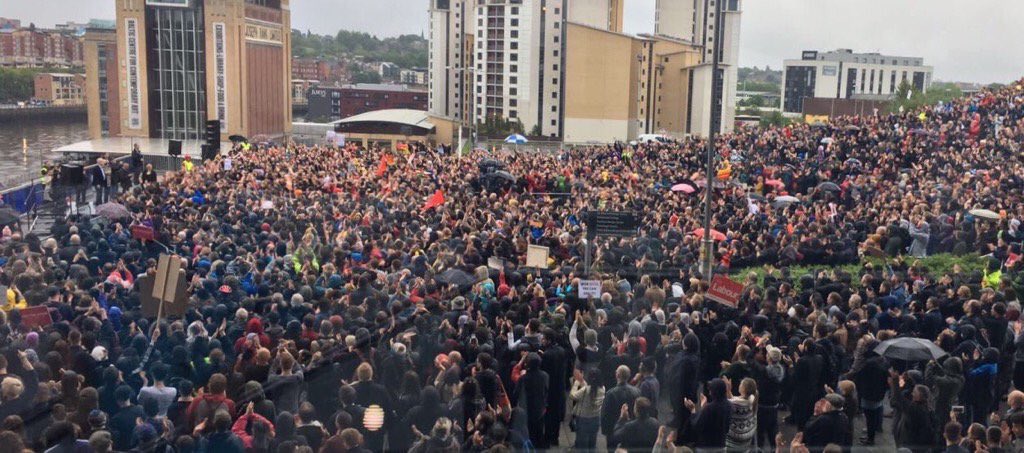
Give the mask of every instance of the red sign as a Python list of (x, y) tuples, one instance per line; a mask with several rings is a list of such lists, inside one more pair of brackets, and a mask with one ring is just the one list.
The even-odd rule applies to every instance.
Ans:
[(52, 319), (48, 308), (44, 306), (36, 306), (34, 307), (30, 307), (20, 310), (21, 320), (22, 325), (29, 328), (44, 327), (52, 324)]
[(710, 288), (706, 294), (707, 298), (732, 307), (737, 307), (744, 288), (742, 284), (736, 282), (723, 275), (715, 275), (712, 281)]
[(155, 240), (155, 233), (153, 228), (145, 225), (137, 224), (131, 226), (131, 231), (133, 239), (144, 240)]

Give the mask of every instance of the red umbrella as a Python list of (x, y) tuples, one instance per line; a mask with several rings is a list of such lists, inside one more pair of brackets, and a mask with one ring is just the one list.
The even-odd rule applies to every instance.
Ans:
[(681, 184), (677, 184), (671, 187), (671, 191), (678, 192), (682, 192), (688, 194), (694, 193), (697, 189), (690, 184), (682, 183)]
[(765, 184), (776, 188), (777, 189), (783, 189), (785, 186), (784, 182), (780, 180), (776, 179), (770, 179), (765, 181)]
[[(719, 231), (712, 229), (711, 232), (712, 239), (715, 241), (722, 241), (726, 239), (726, 235)], [(704, 228), (698, 228), (692, 232), (696, 237), (701, 238), (704, 236)]]

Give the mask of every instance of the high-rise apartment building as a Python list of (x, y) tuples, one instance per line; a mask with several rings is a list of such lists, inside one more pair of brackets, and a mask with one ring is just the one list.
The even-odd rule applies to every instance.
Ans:
[(570, 20), (607, 30), (622, 31), (623, 0), (531, 0), (430, 0), (429, 108), (431, 113), (456, 119), (468, 123), (484, 123), (487, 119), (496, 117), (521, 122), (525, 132), (558, 138), (563, 135), (562, 110), (564, 106), (566, 25)]
[[(692, 74), (694, 87), (709, 87), (702, 90), (692, 90), (692, 109), (690, 129), (694, 134), (705, 135), (711, 127), (710, 121), (714, 121), (720, 126), (715, 129), (720, 132), (729, 132), (734, 129), (736, 86), (738, 78), (738, 63), (742, 6), (741, 0), (657, 0), (655, 34), (680, 39), (691, 43), (703, 49), (699, 66)], [(711, 106), (710, 83), (719, 83), (722, 87), (722, 97)], [(712, 74), (713, 57), (719, 55), (720, 72), (717, 77)], [(720, 6), (723, 17), (715, 18), (715, 12)]]
[[(88, 50), (88, 54), (109, 48), (116, 52), (106, 52), (106, 59), (116, 58), (116, 85), (107, 85), (108, 91), (116, 91), (117, 103), (89, 103), (89, 117), (117, 118), (120, 124), (107, 129), (123, 136), (175, 139), (199, 139), (204, 136), (206, 120), (220, 120), (222, 136), (234, 135), (275, 137), (288, 133), (291, 127), (290, 11), (289, 0), (118, 0), (116, 11), (116, 37), (112, 45), (101, 39), (95, 40), (96, 48)], [(92, 72), (107, 67), (107, 81), (111, 79), (110, 66), (89, 64), (87, 68), (88, 80), (101, 80)], [(102, 115), (101, 105), (117, 110), (117, 114)]]
[[(723, 27), (714, 35), (714, 0), (661, 0), (658, 4), (659, 31), (655, 35), (631, 36), (622, 33), (624, 0), (430, 0), (430, 50), (428, 74), (429, 109), (432, 114), (451, 118), (466, 124), (481, 124), (494, 117), (521, 122), (526, 133), (575, 141), (631, 139), (642, 133), (707, 134), (712, 117), (720, 118), (723, 131), (732, 129), (738, 53), (740, 0), (724, 0)], [(722, 43), (720, 83), (725, 83), (723, 97), (712, 114), (710, 92), (712, 56), (718, 43)]]

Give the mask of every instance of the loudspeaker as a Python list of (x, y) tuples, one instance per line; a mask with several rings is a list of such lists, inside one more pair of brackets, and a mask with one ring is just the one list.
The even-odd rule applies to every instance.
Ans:
[(62, 185), (80, 185), (85, 183), (84, 170), (83, 165), (69, 164), (62, 164), (60, 169), (59, 180)]
[(216, 158), (219, 150), (208, 144), (201, 144), (201, 155), (203, 160), (208, 160)]
[(219, 151), (220, 147), (220, 142), (221, 124), (220, 120), (210, 120), (206, 122), (206, 133), (205, 135), (206, 143), (215, 149)]
[(181, 155), (182, 147), (182, 140), (169, 140), (168, 151), (168, 155), (176, 157)]

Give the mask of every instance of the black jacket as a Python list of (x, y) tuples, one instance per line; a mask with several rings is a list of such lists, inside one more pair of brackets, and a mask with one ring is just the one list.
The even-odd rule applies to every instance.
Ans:
[(607, 391), (601, 409), (601, 432), (607, 436), (614, 436), (615, 424), (618, 418), (622, 405), (625, 404), (632, 408), (633, 403), (640, 395), (639, 390), (634, 386), (627, 384), (623, 384), (614, 387)]
[(868, 356), (865, 360), (862, 367), (856, 370), (852, 370), (847, 377), (855, 383), (859, 396), (865, 400), (876, 402), (883, 400), (888, 389), (888, 372), (889, 366), (886, 359), (873, 352), (867, 352)]
[(522, 407), (527, 411), (527, 416), (529, 419), (536, 420), (543, 417), (547, 405), (549, 386), (549, 377), (547, 373), (538, 369), (528, 371), (517, 382), (515, 393), (515, 405)]
[(656, 443), (660, 425), (656, 419), (649, 417), (643, 417), (628, 421), (619, 420), (616, 424), (613, 438), (617, 439), (621, 448), (625, 448), (631, 451), (650, 451), (651, 447)]
[(691, 420), (693, 433), (696, 438), (695, 446), (699, 448), (722, 448), (724, 447), (731, 420), (732, 405), (726, 400), (710, 402), (703, 407)]
[(814, 417), (808, 422), (804, 430), (804, 442), (812, 452), (821, 451), (827, 444), (832, 443), (839, 445), (852, 445), (852, 435), (849, 431), (849, 421), (845, 414), (841, 411), (830, 411)]

